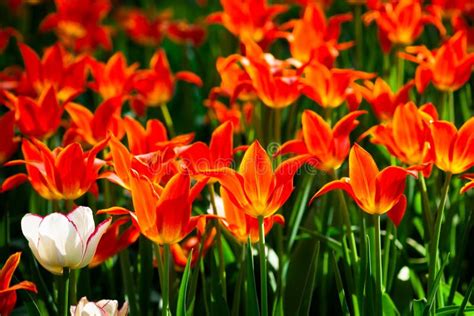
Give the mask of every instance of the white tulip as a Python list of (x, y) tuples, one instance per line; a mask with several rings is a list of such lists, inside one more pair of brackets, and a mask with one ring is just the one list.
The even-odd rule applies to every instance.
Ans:
[(70, 306), (70, 312), (71, 316), (124, 316), (128, 314), (128, 305), (126, 301), (120, 310), (118, 308), (118, 302), (115, 300), (101, 300), (97, 302), (89, 302), (86, 297), (82, 297), (78, 302), (77, 306)]
[(22, 218), (21, 225), (22, 232), (28, 241), (31, 249), (35, 257), (44, 268), (54, 274), (61, 275), (63, 272), (63, 268), (79, 269), (88, 265), (92, 259), (100, 239), (111, 222), (111, 218), (104, 221), (96, 227), (94, 221), (92, 210), (87, 207), (79, 206), (70, 213), (66, 215), (61, 213), (53, 213), (43, 217), (33, 214), (27, 214)]

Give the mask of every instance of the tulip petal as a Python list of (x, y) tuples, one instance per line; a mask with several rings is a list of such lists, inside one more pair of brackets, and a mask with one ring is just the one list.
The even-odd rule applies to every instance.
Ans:
[(315, 155), (320, 158), (326, 156), (333, 138), (333, 134), (329, 125), (323, 118), (316, 113), (306, 109), (303, 113), (302, 118), (303, 134), (304, 140), (309, 152)]
[(391, 219), (394, 224), (398, 227), (405, 214), (407, 201), (405, 195), (401, 195), (399, 199), (395, 205), (387, 212), (387, 216)]
[(187, 82), (195, 85), (199, 87), (200, 87), (204, 84), (203, 83), (200, 77), (194, 73), (189, 71), (180, 71), (175, 74), (175, 80), (179, 80)]
[(435, 162), (436, 166), (444, 171), (452, 171), (452, 148), (453, 144), (456, 139), (457, 130), (455, 126), (451, 123), (446, 121), (435, 121), (430, 124), (431, 138), (431, 145), (433, 149), (435, 157)]
[(316, 192), (307, 205), (311, 205), (315, 199), (322, 195), (326, 194), (326, 193), (336, 189), (341, 189), (345, 191), (359, 204), (357, 197), (355, 195), (351, 185), (350, 180), (349, 178), (342, 178), (342, 179), (329, 182)]
[(368, 206), (373, 205), (375, 196), (375, 180), (378, 173), (378, 168), (374, 160), (370, 154), (357, 144), (354, 144), (350, 152), (349, 159), (349, 174), (351, 186), (355, 195), (364, 205)]
[(274, 180), (272, 164), (267, 154), (258, 141), (255, 141), (247, 150), (244, 155), (240, 164), (239, 173), (243, 175), (244, 179), (244, 186), (245, 192), (252, 204), (257, 205), (262, 204), (262, 205), (266, 204), (268, 198), (271, 190), (273, 189), (272, 185), (274, 185), (273, 180)]
[(457, 137), (453, 145), (453, 163), (456, 164), (456, 170), (452, 170), (457, 173), (461, 173), (465, 171), (474, 165), (474, 118), (470, 118), (469, 120), (465, 122), (458, 132)]
[(233, 126), (231, 122), (227, 121), (216, 128), (212, 135), (209, 147), (211, 161), (214, 169), (219, 168), (227, 167), (232, 163), (233, 151)]
[(88, 237), (86, 243), (86, 247), (82, 259), (81, 263), (79, 267), (80, 268), (87, 266), (91, 261), (97, 249), (100, 240), (112, 221), (112, 218), (108, 218), (99, 224), (95, 229)]
[(0, 190), (0, 192), (4, 192), (10, 190), (11, 190), (28, 181), (28, 176), (23, 173), (19, 173), (7, 178), (2, 184)]
[(0, 289), (5, 289), (9, 287), (13, 274), (19, 264), (21, 256), (21, 252), (16, 252), (15, 254), (11, 255), (5, 263), (0, 272)]
[(417, 171), (394, 166), (390, 166), (382, 170), (376, 177), (375, 202), (377, 206), (376, 210), (377, 214), (383, 214), (389, 211), (399, 200), (405, 189), (406, 178), (409, 174), (417, 179)]
[[(83, 206), (79, 206), (65, 216), (73, 223), (82, 241), (87, 241), (88, 237), (95, 231), (95, 226), (93, 214), (92, 210), (88, 207)], [(84, 242), (84, 247), (86, 246)], [(83, 250), (84, 253), (85, 248)]]

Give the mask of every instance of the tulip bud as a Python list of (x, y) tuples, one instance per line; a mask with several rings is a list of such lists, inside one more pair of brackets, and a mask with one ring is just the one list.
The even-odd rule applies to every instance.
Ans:
[(53, 213), (43, 217), (33, 214), (27, 214), (22, 218), (21, 227), (23, 235), (28, 239), (29, 245), (35, 257), (44, 268), (54, 274), (61, 275), (63, 272), (63, 268), (79, 269), (89, 264), (93, 257), (100, 239), (106, 230), (112, 219), (105, 220), (96, 227), (94, 221), (92, 210), (87, 207), (79, 206), (70, 213), (66, 215), (61, 213)]
[(118, 302), (115, 300), (101, 300), (97, 302), (89, 302), (86, 297), (82, 297), (76, 306), (70, 306), (70, 315), (73, 316), (124, 316), (128, 314), (128, 305), (126, 301), (120, 310), (118, 308)]

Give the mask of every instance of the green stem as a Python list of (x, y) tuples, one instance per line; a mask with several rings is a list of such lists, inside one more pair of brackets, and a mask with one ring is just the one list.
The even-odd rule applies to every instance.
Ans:
[(362, 14), (362, 6), (360, 5), (355, 5), (354, 8), (355, 32), (356, 50), (356, 54), (358, 69), (363, 69), (364, 65), (363, 60), (363, 31), (362, 18), (361, 20)]
[(404, 59), (398, 56), (398, 54), (396, 54), (397, 62), (397, 89), (398, 89), (402, 88), (404, 81)]
[(119, 254), (119, 258), (122, 274), (123, 283), (124, 289), (128, 299), (129, 304), (130, 316), (138, 315), (137, 305), (135, 293), (133, 283), (133, 279), (130, 268), (131, 267), (129, 259), (128, 250), (126, 249)]
[(77, 304), (77, 284), (80, 270), (71, 270), (69, 276), (70, 281), (69, 284), (69, 303), (70, 305), (74, 305)]
[(232, 310), (231, 315), (234, 316), (238, 316), (239, 314), (240, 301), (241, 291), (242, 284), (244, 280), (245, 265), (245, 261), (246, 247), (242, 246), (241, 258), (240, 259), (239, 272), (233, 299), (232, 306)]
[(373, 218), (374, 222), (375, 234), (375, 256), (376, 264), (375, 268), (376, 290), (376, 315), (383, 315), (382, 310), (382, 295), (383, 291), (382, 278), (381, 241), (380, 232), (380, 215), (374, 215)]
[(427, 228), (428, 226), (428, 237), (427, 239), (425, 235), (425, 240), (430, 241), (433, 235), (433, 221), (430, 206), (426, 183), (422, 172), (419, 172), (418, 179), (419, 186), (421, 194), (422, 199), (422, 203), (423, 213), (425, 219), (426, 225)]
[(392, 236), (393, 225), (394, 224), (390, 221), (387, 222), (387, 227), (385, 237), (383, 257), (383, 283), (385, 286), (385, 288), (387, 288), (389, 283), (388, 278), (389, 265), (392, 260), (390, 256), (390, 252)]
[(59, 311), (60, 315), (64, 316), (68, 316), (69, 314), (69, 304), (68, 300), (69, 296), (70, 271), (69, 268), (64, 268), (63, 271), (63, 275), (61, 276), (60, 285), (58, 296), (58, 301)]
[(176, 134), (174, 129), (174, 125), (168, 108), (166, 103), (164, 103), (160, 106), (162, 113), (163, 117), (165, 121), (165, 123), (168, 129), (171, 138), (172, 137), (176, 136)]
[(162, 284), (163, 286), (162, 291), (163, 303), (162, 316), (166, 316), (170, 315), (169, 310), (169, 268), (170, 252), (170, 248), (169, 244), (164, 244), (163, 246), (164, 250), (163, 263), (163, 279)]
[[(219, 272), (223, 293), (224, 298), (227, 299), (226, 278), (225, 263), (223, 251), (221, 226), (217, 222), (216, 227), (216, 235), (218, 251), (219, 263)], [(218, 215), (217, 205), (216, 205), (214, 185), (211, 183), (208, 184), (210, 195), (210, 200), (213, 210), (214, 215)]]
[(279, 146), (281, 142), (281, 114), (282, 110), (280, 109), (275, 109), (274, 112), (274, 142), (276, 142)]
[(150, 290), (152, 283), (151, 277), (153, 274), (153, 256), (152, 243), (148, 239), (143, 236), (140, 236), (139, 243), (139, 262), (140, 272), (138, 280), (139, 300), (139, 306), (149, 306), (150, 300)]
[(428, 287), (430, 293), (433, 289), (433, 284), (435, 276), (437, 273), (438, 262), (439, 252), (439, 243), (441, 232), (441, 225), (443, 221), (444, 217), (444, 211), (446, 202), (448, 197), (449, 187), (452, 175), (450, 172), (447, 172), (441, 195), (441, 199), (436, 216), (436, 219), (433, 238), (431, 241), (429, 252), (429, 264)]
[(265, 240), (264, 223), (264, 219), (263, 215), (258, 217), (259, 229), (259, 246), (260, 268), (261, 294), (261, 316), (268, 316), (267, 287), (267, 266), (265, 250)]

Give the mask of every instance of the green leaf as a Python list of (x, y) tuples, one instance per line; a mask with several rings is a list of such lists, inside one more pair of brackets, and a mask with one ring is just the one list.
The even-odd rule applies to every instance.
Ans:
[(425, 313), (428, 313), (431, 309), (435, 300), (436, 294), (438, 290), (440, 287), (441, 280), (443, 275), (443, 271), (447, 263), (447, 259), (449, 256), (449, 252), (445, 257), (443, 261), (442, 265), (436, 276), (435, 280), (434, 280), (432, 289), (429, 294), (427, 302), (425, 309)]
[(296, 315), (309, 315), (311, 303), (311, 300), (315, 284), (316, 279), (318, 259), (320, 246), (319, 241), (314, 248), (311, 261), (306, 278), (306, 281), (304, 285), (300, 303)]
[[(224, 297), (222, 290), (221, 282), (220, 278), (216, 259), (216, 255), (211, 255), (210, 257), (211, 285), (211, 289), (210, 293), (211, 297), (210, 304), (211, 315), (217, 315), (221, 316), (230, 315), (230, 312), (228, 308), (228, 305)], [(217, 249), (214, 250), (217, 252)]]
[[(452, 315), (456, 313), (459, 310), (460, 306), (456, 305), (450, 305), (452, 306), (447, 306), (440, 308), (436, 311), (436, 315), (439, 316), (448, 315)], [(474, 312), (474, 308), (473, 306), (469, 306), (464, 309), (464, 313), (467, 315), (472, 315)]]
[(339, 296), (339, 300), (341, 305), (342, 310), (345, 315), (349, 315), (350, 314), (345, 292), (343, 285), (342, 279), (340, 273), (337, 262), (334, 252), (331, 252), (331, 256), (333, 267), (335, 271), (336, 284)]
[(424, 312), (424, 310), (426, 306), (426, 299), (422, 298), (424, 299), (414, 300), (411, 303), (411, 315), (416, 316), (422, 316)]
[(252, 253), (250, 239), (247, 243), (246, 266), (246, 281), (245, 285), (246, 299), (246, 315), (251, 316), (259, 316), (259, 308), (257, 296), (257, 292), (254, 275), (255, 275), (253, 262), (253, 258)]
[(182, 276), (178, 294), (178, 300), (176, 314), (178, 316), (186, 316), (186, 301), (187, 291), (190, 273), (190, 267), (192, 259), (192, 250), (188, 257), (187, 263), (183, 274)]
[(384, 316), (396, 316), (400, 315), (400, 314), (395, 305), (388, 294), (386, 293), (384, 293), (382, 297), (383, 313)]

